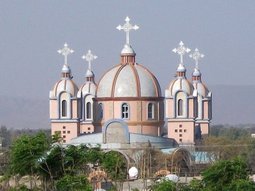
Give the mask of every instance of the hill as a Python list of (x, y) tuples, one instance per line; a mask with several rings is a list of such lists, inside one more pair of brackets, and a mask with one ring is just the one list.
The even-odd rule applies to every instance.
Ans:
[[(255, 104), (253, 100), (255, 96), (255, 86), (240, 86), (218, 85), (209, 86), (209, 87), (213, 94), (213, 117), (212, 124), (255, 124)], [(5, 125), (9, 128), (32, 128), (50, 128), (49, 119), (49, 105), (48, 98), (42, 99), (32, 99), (26, 98), (12, 97), (0, 95), (0, 125)]]

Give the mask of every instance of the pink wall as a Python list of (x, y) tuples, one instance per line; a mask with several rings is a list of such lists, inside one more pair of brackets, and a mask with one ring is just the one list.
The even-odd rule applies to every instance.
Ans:
[(50, 119), (57, 119), (58, 117), (58, 104), (57, 100), (50, 100)]
[(55, 134), (56, 131), (60, 131), (62, 139), (63, 138), (64, 143), (69, 141), (73, 138), (77, 137), (79, 134), (79, 123), (51, 123), (51, 131), (52, 135)]
[(175, 139), (178, 143), (193, 144), (194, 144), (194, 127), (195, 125), (193, 121), (188, 122), (180, 121), (173, 121), (168, 123), (168, 137), (171, 138)]
[(93, 133), (94, 131), (94, 125), (92, 124), (88, 124), (82, 123), (80, 126), (80, 132), (81, 134), (86, 133)]
[(209, 123), (200, 123), (200, 127), (202, 132), (202, 135), (208, 135), (209, 133)]

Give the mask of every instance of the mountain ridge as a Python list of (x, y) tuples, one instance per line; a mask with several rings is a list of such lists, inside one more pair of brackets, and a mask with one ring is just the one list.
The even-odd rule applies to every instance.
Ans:
[[(213, 125), (220, 124), (228, 124), (232, 125), (239, 124), (255, 124), (255, 119), (254, 115), (255, 111), (255, 103), (252, 102), (255, 95), (255, 85), (210, 85), (209, 88), (213, 95), (213, 116), (212, 123)], [(26, 98), (15, 96), (0, 95), (0, 125), (4, 125), (8, 128), (25, 129), (23, 128), (38, 129), (50, 129), (49, 110), (49, 102), (48, 98)]]

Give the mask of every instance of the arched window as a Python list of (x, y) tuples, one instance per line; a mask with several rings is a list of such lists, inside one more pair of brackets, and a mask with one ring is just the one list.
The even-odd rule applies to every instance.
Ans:
[(184, 100), (180, 99), (178, 101), (178, 116), (182, 116), (183, 114), (183, 101)]
[(122, 106), (121, 110), (122, 108), (122, 119), (128, 119), (129, 117), (129, 107), (127, 103), (123, 103)]
[(99, 103), (99, 119), (103, 119), (103, 113), (104, 115), (103, 111), (104, 113), (103, 108), (103, 104), (101, 103)]
[(89, 101), (86, 105), (86, 117), (87, 119), (91, 119), (91, 104)]
[(62, 109), (62, 117), (66, 117), (67, 115), (67, 101), (65, 100), (63, 100), (61, 105)]
[(149, 103), (148, 106), (148, 119), (154, 119), (154, 104), (153, 103)]

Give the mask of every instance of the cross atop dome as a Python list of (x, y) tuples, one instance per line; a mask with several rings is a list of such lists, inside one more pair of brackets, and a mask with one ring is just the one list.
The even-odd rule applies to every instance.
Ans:
[(58, 53), (64, 56), (64, 64), (67, 65), (67, 56), (75, 51), (69, 48), (67, 43), (65, 43), (63, 48), (59, 50), (58, 49)]
[(135, 25), (133, 27), (132, 23), (131, 25), (129, 21), (130, 21), (129, 17), (125, 17), (127, 18), (125, 19), (126, 23), (122, 26), (120, 25), (116, 27), (118, 30), (123, 30), (126, 34), (126, 44), (128, 45), (130, 44), (129, 37), (129, 33), (131, 30), (135, 30), (139, 29), (139, 26)]
[(204, 55), (200, 53), (198, 49), (196, 48), (194, 52), (188, 56), (190, 56), (190, 58), (194, 59), (196, 64), (195, 68), (198, 69), (199, 68), (198, 65), (198, 61), (202, 59), (204, 56)]
[(180, 56), (180, 64), (183, 64), (183, 57), (185, 54), (190, 52), (190, 49), (184, 46), (184, 43), (181, 41), (180, 40), (179, 47), (173, 49), (172, 51), (175, 53), (179, 54)]
[(84, 55), (83, 54), (82, 59), (86, 60), (88, 63), (88, 68), (91, 72), (91, 62), (96, 59), (97, 59), (97, 56), (92, 54), (91, 50), (87, 50), (89, 51)]

